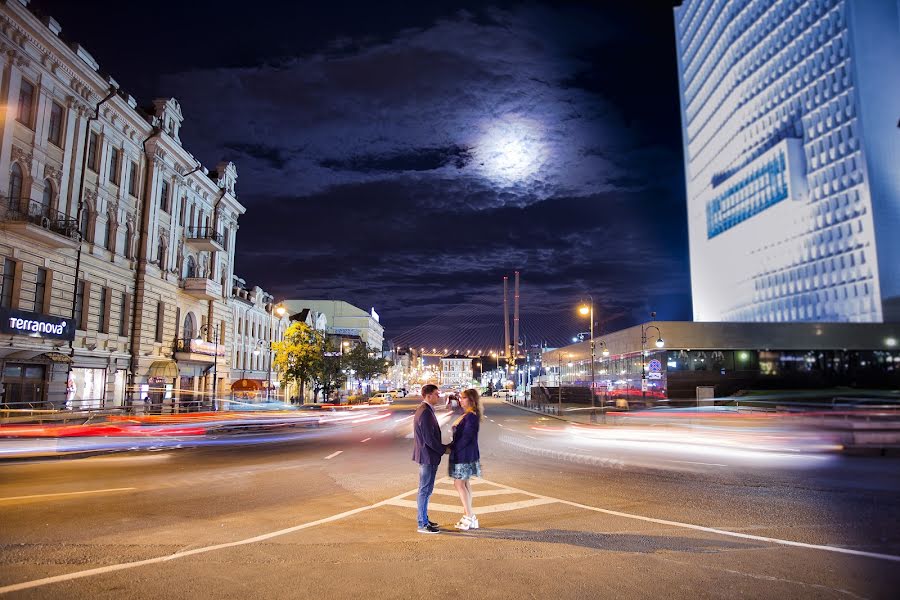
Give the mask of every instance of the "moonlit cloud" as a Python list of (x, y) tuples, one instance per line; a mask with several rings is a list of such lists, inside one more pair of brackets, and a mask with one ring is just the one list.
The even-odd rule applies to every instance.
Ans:
[(625, 323), (641, 319), (651, 309), (676, 318), (690, 316), (683, 225), (683, 195), (679, 155), (634, 119), (634, 107), (617, 100), (622, 85), (605, 79), (628, 55), (614, 49), (636, 43), (603, 14), (585, 6), (522, 5), (473, 13), (460, 11), (376, 39), (337, 38), (313, 52), (245, 66), (185, 70), (163, 77), (163, 88), (180, 99), (187, 119), (181, 136), (194, 153), (210, 165), (224, 153), (237, 162), (240, 175), (239, 199), (248, 207), (238, 239), (238, 272), (280, 295), (299, 297), (341, 297), (362, 306), (378, 306), (390, 336), (472, 297), (495, 299), (501, 275), (518, 268), (529, 286), (526, 309), (541, 314), (569, 314), (569, 304), (588, 291), (602, 300), (604, 312)]

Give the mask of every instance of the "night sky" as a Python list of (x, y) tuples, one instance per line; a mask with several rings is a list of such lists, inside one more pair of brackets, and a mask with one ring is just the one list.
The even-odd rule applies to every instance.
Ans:
[(499, 346), (503, 275), (519, 269), (522, 279), (522, 327), (533, 343), (543, 339), (553, 345), (588, 327), (573, 311), (579, 299), (594, 296), (599, 331), (610, 331), (648, 319), (650, 310), (666, 320), (691, 319), (686, 215), (672, 7), (675, 1), (590, 3), (374, 2), (258, 3), (214, 1), (134, 3), (49, 0), (32, 4), (57, 18), (67, 39), (81, 42), (116, 80), (144, 106), (155, 97), (174, 96), (181, 102), (186, 121), (180, 134), (186, 147), (210, 169), (223, 157), (237, 163), (239, 199), (247, 208), (238, 233), (236, 274), (281, 298), (336, 298), (379, 311), (388, 338), (416, 345)]

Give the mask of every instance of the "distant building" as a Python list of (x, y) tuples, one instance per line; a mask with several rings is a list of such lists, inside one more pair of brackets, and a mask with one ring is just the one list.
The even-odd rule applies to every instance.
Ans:
[(384, 327), (380, 324), (378, 314), (373, 310), (368, 312), (344, 301), (336, 300), (306, 300), (290, 299), (283, 302), (289, 313), (296, 314), (306, 309), (310, 310), (319, 315), (323, 315), (328, 322), (327, 334), (349, 340), (358, 339), (365, 343), (372, 350), (381, 353), (384, 337)]
[(286, 309), (281, 317), (277, 313), (277, 307), (272, 296), (257, 286), (248, 287), (243, 279), (235, 276), (228, 302), (232, 309), (232, 320), (233, 342), (230, 350), (232, 382), (244, 380), (244, 386), (256, 384), (261, 392), (254, 397), (265, 397), (267, 389), (271, 389), (270, 398), (280, 397), (278, 375), (271, 368), (273, 358), (272, 343), (281, 341), (290, 322)]
[(674, 10), (683, 134), (694, 320), (699, 321), (816, 322), (875, 322), (900, 320), (900, 133), (898, 127), (900, 88), (900, 22), (896, 0), (759, 0), (753, 1), (685, 0)]
[(472, 358), (462, 355), (449, 355), (441, 358), (440, 384), (443, 386), (466, 387), (470, 385), (473, 379)]

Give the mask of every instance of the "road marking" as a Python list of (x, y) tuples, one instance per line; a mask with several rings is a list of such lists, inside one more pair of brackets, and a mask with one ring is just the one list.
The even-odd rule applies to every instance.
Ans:
[(23, 582), (6, 586), (0, 588), (0, 594), (4, 594), (43, 586), (51, 584), (153, 564), (162, 563), (189, 556), (263, 541), (305, 529), (332, 522), (382, 506), (392, 501), (417, 491), (413, 490), (392, 498), (369, 505), (350, 510), (331, 516), (283, 529), (236, 541), (182, 551), (171, 554), (138, 561), (111, 565)]
[(132, 491), (138, 489), (133, 487), (129, 487), (125, 488), (113, 488), (105, 489), (55, 493), (32, 495), (9, 497), (0, 498), (0, 502), (5, 501), (11, 501), (29, 499), (34, 499), (67, 496), (92, 494), (127, 491)]
[[(549, 498), (532, 498), (534, 499), (485, 506), (477, 505), (477, 514), (480, 515), (498, 512), (504, 512), (559, 502), (555, 499)], [(429, 502), (428, 507), (428, 511), (459, 513), (462, 509), (461, 504), (451, 505)], [(414, 500), (398, 499), (392, 499), (384, 504), (410, 508), (417, 508), (417, 502)]]
[[(736, 532), (687, 523), (654, 518), (596, 507), (533, 493), (507, 486), (502, 487), (526, 495), (596, 512), (653, 523), (677, 527), (721, 535), (771, 543), (781, 545), (798, 547), (885, 560), (896, 562), (900, 562), (900, 556), (856, 550), (834, 546), (813, 544)], [(493, 483), (500, 486), (503, 484)]]
[(326, 457), (325, 456), (325, 460), (328, 460), (333, 458), (337, 456), (343, 452), (344, 451), (337, 451)]
[[(518, 492), (506, 490), (507, 489), (493, 489), (491, 490), (473, 491), (472, 495), (476, 498), (501, 495), (518, 494)], [(446, 495), (456, 497), (458, 497), (458, 492), (454, 489), (435, 488), (432, 494)]]
[(370, 437), (362, 440), (361, 439), (361, 443), (363, 443), (367, 442), (373, 438)]
[(665, 461), (668, 462), (688, 464), (702, 465), (713, 466), (726, 467), (729, 465), (717, 463), (698, 462), (694, 461), (687, 461), (669, 460)]

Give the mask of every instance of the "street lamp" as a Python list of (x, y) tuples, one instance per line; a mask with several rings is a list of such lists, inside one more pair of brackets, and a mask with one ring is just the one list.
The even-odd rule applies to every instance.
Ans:
[(279, 319), (286, 314), (286, 308), (281, 304), (273, 306), (271, 311), (272, 319), (272, 326), (268, 342), (268, 369), (266, 395), (266, 400), (270, 401), (271, 397), (272, 379), (272, 370), (274, 359), (272, 348), (273, 348), (272, 344), (276, 335), (277, 327), (277, 323), (275, 319), (276, 314)]
[[(645, 346), (648, 341), (647, 332), (651, 329), (655, 329), (657, 333), (657, 339), (655, 342), (656, 348), (663, 348), (665, 343), (661, 336), (661, 333), (658, 327), (654, 325), (649, 325), (645, 327), (642, 327), (641, 344), (641, 364), (642, 368), (641, 381), (642, 401), (645, 405), (645, 400), (647, 384), (645, 368), (646, 364), (645, 355)], [(651, 312), (651, 318), (655, 318), (656, 312)]]
[(591, 365), (591, 382), (590, 386), (591, 406), (591, 411), (592, 419), (594, 418), (594, 414), (593, 410), (595, 405), (594, 397), (595, 371), (594, 363), (595, 359), (594, 321), (594, 305), (592, 296), (589, 293), (588, 297), (591, 304), (582, 304), (577, 311), (583, 316), (588, 316), (590, 320), (590, 343)]

